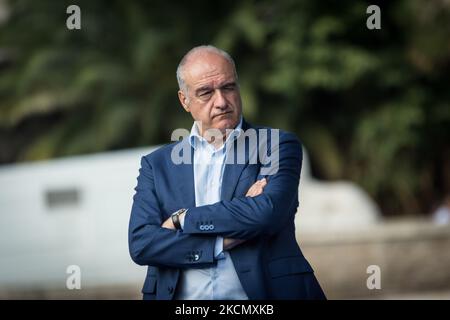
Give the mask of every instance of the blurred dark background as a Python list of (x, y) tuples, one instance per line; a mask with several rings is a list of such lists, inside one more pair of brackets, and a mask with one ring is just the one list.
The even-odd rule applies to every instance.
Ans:
[[(0, 7), (0, 165), (167, 143), (174, 128), (190, 128), (192, 121), (190, 115), (182, 111), (177, 98), (176, 67), (183, 54), (195, 45), (213, 44), (229, 52), (236, 60), (244, 106), (244, 115), (249, 122), (295, 131), (308, 151), (314, 176), (323, 180), (351, 180), (363, 187), (377, 202), (385, 216), (429, 214), (450, 190), (450, 2), (446, 0), (352, 1), (237, 1), (215, 2), (201, 0), (170, 2), (165, 0), (149, 1), (111, 1), (1, 0)], [(372, 3), (381, 7), (381, 30), (368, 30), (366, 9)], [(66, 7), (76, 3), (81, 9), (81, 30), (68, 30)]]

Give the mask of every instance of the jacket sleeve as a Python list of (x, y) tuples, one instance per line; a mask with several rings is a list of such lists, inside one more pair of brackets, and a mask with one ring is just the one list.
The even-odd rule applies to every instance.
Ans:
[(184, 233), (195, 234), (214, 234), (232, 238), (249, 239), (262, 234), (272, 235), (278, 232), (295, 213), (298, 202), (298, 189), (302, 160), (302, 150), (300, 142), (292, 133), (281, 134), (278, 146), (272, 146), (272, 150), (277, 147), (279, 148), (279, 167), (277, 173), (266, 177), (268, 182), (261, 195), (254, 197), (239, 196), (227, 201), (221, 201), (214, 204), (189, 209), (184, 221)]
[(179, 230), (173, 230), (161, 227), (163, 220), (155, 188), (155, 183), (152, 165), (146, 156), (141, 158), (141, 166), (137, 180), (129, 224), (128, 237), (130, 255), (133, 261), (140, 265), (162, 266), (180, 268), (199, 268), (211, 265), (215, 262), (214, 257), (214, 250), (216, 237), (205, 235), (194, 235), (185, 233)]

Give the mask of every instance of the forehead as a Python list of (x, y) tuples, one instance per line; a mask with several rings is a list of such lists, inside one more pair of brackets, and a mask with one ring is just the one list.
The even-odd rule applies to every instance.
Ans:
[(225, 81), (235, 80), (235, 75), (234, 68), (230, 61), (218, 54), (206, 52), (198, 54), (190, 58), (186, 63), (184, 67), (184, 78), (186, 84), (190, 86), (195, 86)]

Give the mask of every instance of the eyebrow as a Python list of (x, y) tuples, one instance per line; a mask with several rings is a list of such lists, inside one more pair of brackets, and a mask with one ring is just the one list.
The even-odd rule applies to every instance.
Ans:
[[(203, 86), (195, 90), (195, 93), (198, 95), (200, 92), (205, 91), (213, 90), (213, 87), (209, 85), (205, 85), (207, 86)], [(229, 81), (231, 82), (227, 82), (220, 86), (220, 88), (223, 88), (229, 86), (235, 86), (237, 85), (235, 81)]]
[(200, 92), (205, 91), (212, 90), (212, 87), (210, 86), (203, 86), (195, 90), (196, 95), (198, 95)]
[(222, 85), (221, 88), (228, 86), (236, 86), (236, 82), (235, 81), (232, 81), (228, 82)]

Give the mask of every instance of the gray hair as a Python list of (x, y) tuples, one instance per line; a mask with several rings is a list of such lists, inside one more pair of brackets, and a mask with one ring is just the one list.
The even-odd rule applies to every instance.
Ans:
[(190, 57), (195, 54), (202, 51), (207, 52), (214, 53), (219, 55), (226, 59), (233, 67), (234, 73), (237, 80), (237, 74), (234, 60), (228, 53), (223, 50), (211, 45), (201, 45), (193, 48), (184, 55), (179, 64), (176, 71), (176, 75), (179, 87), (179, 89), (187, 95), (187, 88), (186, 84), (184, 80), (184, 67)]

